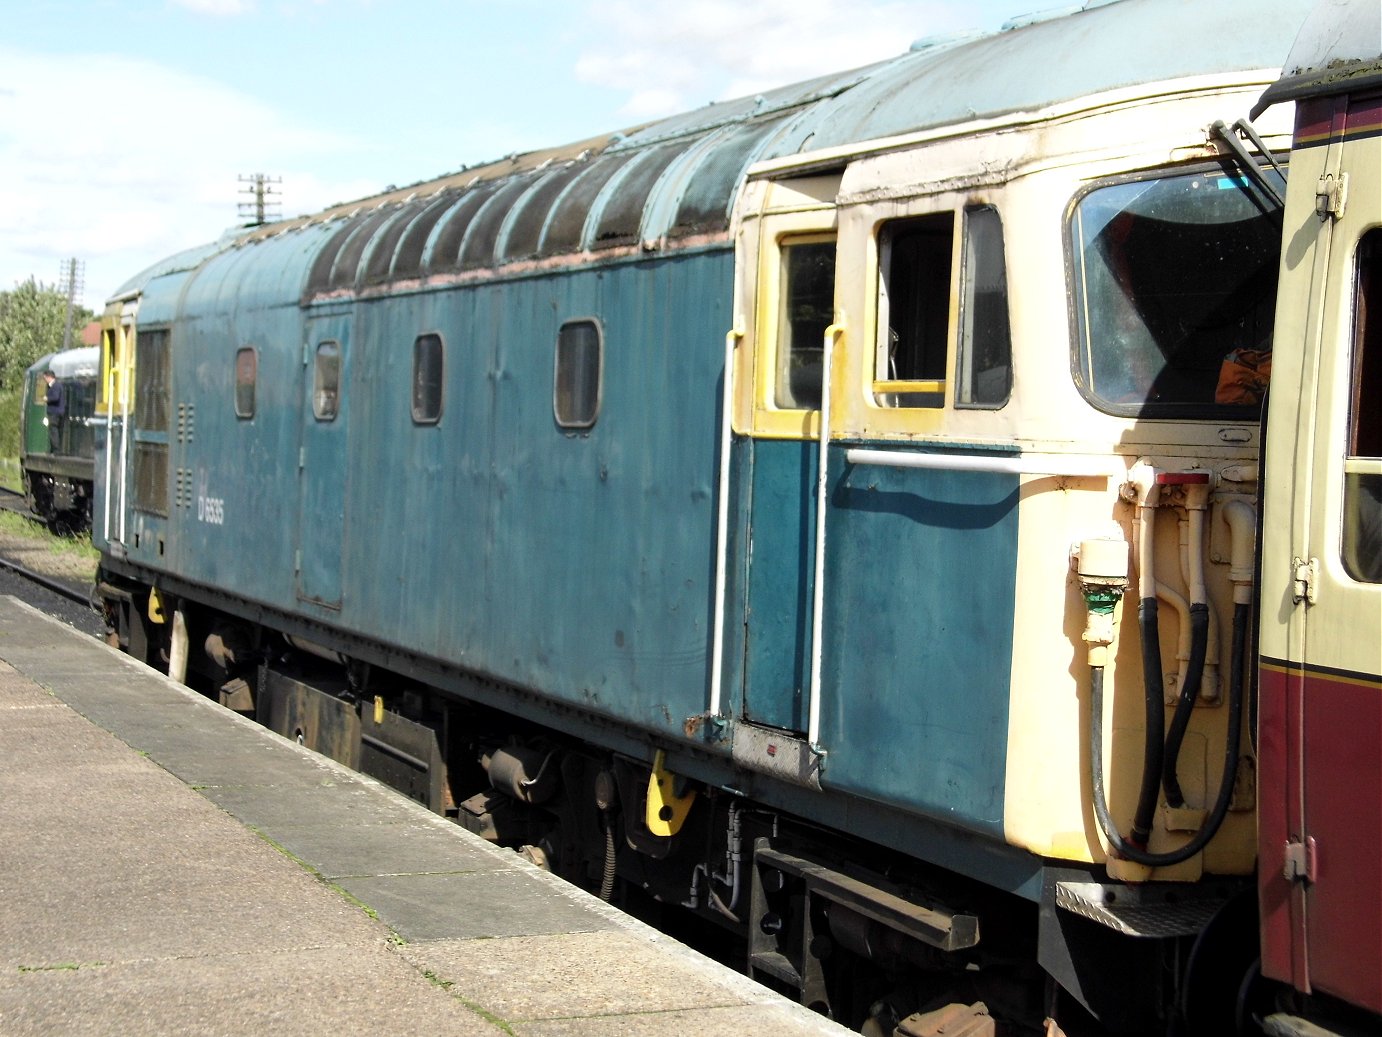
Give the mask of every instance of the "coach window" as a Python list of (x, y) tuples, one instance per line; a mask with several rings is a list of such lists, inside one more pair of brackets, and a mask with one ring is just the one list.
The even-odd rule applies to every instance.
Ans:
[(819, 409), (822, 397), (822, 367), (824, 334), (833, 321), (836, 250), (835, 237), (812, 237), (785, 240), (781, 246), (781, 283), (774, 402), (781, 409)]
[(420, 424), (437, 424), (442, 413), (443, 359), (443, 343), (439, 334), (429, 333), (418, 336), (414, 343), (412, 387), (412, 417), (414, 422)]
[(319, 343), (316, 351), (314, 371), (313, 412), (316, 419), (325, 422), (333, 421), (338, 411), (339, 399), (340, 355), (340, 346), (336, 341), (328, 340)]
[(879, 332), (873, 390), (878, 404), (895, 407), (937, 408), (944, 405), (949, 331), (954, 214), (949, 212), (884, 224), (879, 236)]
[[(1269, 374), (1281, 231), (1280, 211), (1239, 173), (1215, 166), (1191, 172), (1110, 183), (1093, 188), (1077, 199), (1070, 216), (1073, 286), (1078, 337), (1073, 369), (1081, 391), (1099, 408), (1113, 414), (1238, 420), (1257, 419)], [(1264, 176), (1279, 180), (1277, 173), (1264, 170)]]
[(235, 363), (235, 413), (238, 418), (247, 419), (252, 418), (255, 413), (257, 374), (257, 353), (253, 347), (243, 347), (237, 351)]
[(963, 293), (961, 303), (958, 373), (956, 404), (961, 407), (998, 408), (1007, 402), (1011, 388), (1011, 346), (1003, 234), (997, 210), (989, 205), (966, 208), (964, 219)]
[(1382, 583), (1382, 404), (1382, 290), (1382, 229), (1373, 229), (1363, 237), (1358, 251), (1355, 302), (1355, 325), (1351, 387), (1349, 451), (1345, 464), (1345, 482), (1343, 536), (1343, 561), (1348, 574), (1360, 582)]
[(601, 403), (603, 341), (600, 324), (594, 318), (567, 321), (561, 325), (556, 345), (554, 371), (554, 413), (557, 426), (567, 429), (588, 429), (596, 423)]

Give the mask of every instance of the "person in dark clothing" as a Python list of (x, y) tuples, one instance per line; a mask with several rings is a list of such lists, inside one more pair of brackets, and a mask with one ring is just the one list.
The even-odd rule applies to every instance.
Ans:
[(46, 411), (51, 453), (58, 454), (62, 429), (65, 423), (66, 411), (66, 404), (64, 386), (56, 377), (52, 369), (43, 371), (46, 387)]

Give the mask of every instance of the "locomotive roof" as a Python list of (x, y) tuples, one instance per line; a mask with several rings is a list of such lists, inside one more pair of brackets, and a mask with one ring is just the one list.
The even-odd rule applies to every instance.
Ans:
[(1027, 111), (1037, 111), (1081, 96), (1206, 73), (1278, 68), (1311, 0), (1089, 0), (1082, 8), (1019, 19), (993, 34), (920, 41), (898, 58), (748, 97), (719, 103), (624, 131), (544, 151), (527, 153), (305, 217), (250, 230), (203, 250), (193, 250), (140, 275), (121, 290), (128, 295), (181, 259), (192, 266), (227, 247), (246, 248), (295, 232), (308, 232), (292, 253), (311, 253), (304, 278), (285, 254), (270, 261), (308, 299), (495, 268), (559, 261), (558, 257), (660, 248), (664, 243), (723, 237), (736, 193), (753, 164)]

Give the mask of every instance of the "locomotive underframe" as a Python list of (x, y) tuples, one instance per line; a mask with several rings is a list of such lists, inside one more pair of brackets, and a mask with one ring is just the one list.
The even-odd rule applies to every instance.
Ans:
[[(686, 745), (663, 746), (679, 793), (695, 788), (704, 804), (673, 837), (653, 835), (643, 822), (652, 748), (641, 732), (521, 688), (162, 574), (107, 556), (100, 585), (113, 643), (157, 667), (168, 663), (174, 607), (183, 613), (189, 633), (188, 682), (275, 730), (384, 782), (479, 834), (701, 946), (773, 988), (870, 1032), (891, 1033), (892, 1020), (947, 1004), (983, 1002), (1000, 1021), (1059, 1016), (1069, 1035), (1092, 1032), (1086, 1010), (1114, 1033), (1160, 1032), (1179, 995), (1196, 952), (1195, 926), (1133, 935), (1114, 915), (1072, 911), (1062, 888), (1110, 890), (1103, 869), (1048, 864), (1029, 854), (875, 804), (848, 802), (737, 768), (729, 757)], [(530, 802), (484, 768), (495, 750), (555, 761), (561, 777)], [(1199, 888), (1201, 915), (1242, 891), (1240, 879)], [(217, 661), (202, 645), (209, 639), (232, 642), (236, 662)]]
[(72, 459), (54, 456), (29, 455), (24, 459), (23, 480), (27, 503), (33, 512), (54, 525), (62, 523), (74, 528), (89, 527), (92, 507), (92, 468), (90, 460)]

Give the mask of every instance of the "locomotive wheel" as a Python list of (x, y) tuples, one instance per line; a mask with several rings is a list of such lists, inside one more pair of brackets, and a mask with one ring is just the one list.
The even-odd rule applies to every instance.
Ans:
[(1194, 1037), (1237, 1034), (1241, 1037), (1255, 1037), (1261, 1033), (1253, 1016), (1262, 1014), (1256, 1009), (1264, 997), (1264, 985), (1261, 980), (1258, 941), (1258, 914), (1255, 888), (1247, 887), (1227, 901), (1199, 934), (1189, 956), (1182, 985), (1180, 1010), (1186, 1025), (1186, 1033)]

